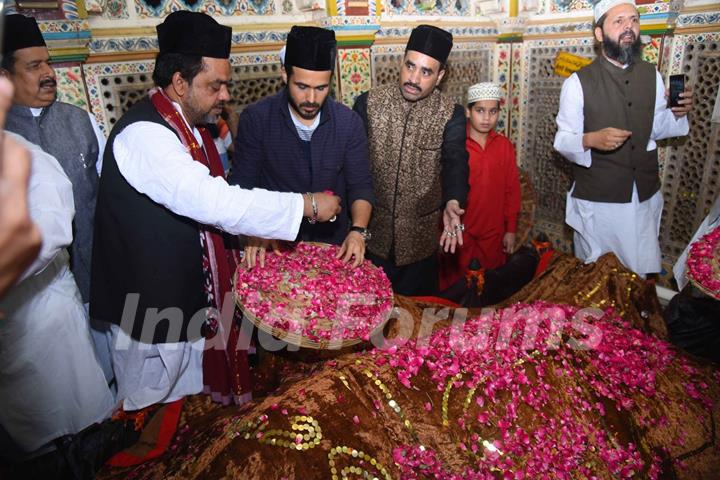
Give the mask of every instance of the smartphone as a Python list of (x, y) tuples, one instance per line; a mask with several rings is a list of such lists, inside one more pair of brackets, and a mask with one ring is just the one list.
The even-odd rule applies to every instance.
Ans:
[(681, 100), (680, 93), (684, 92), (685, 88), (685, 74), (679, 74), (677, 75), (671, 75), (669, 78), (669, 97), (668, 106), (671, 108), (680, 106), (679, 101)]

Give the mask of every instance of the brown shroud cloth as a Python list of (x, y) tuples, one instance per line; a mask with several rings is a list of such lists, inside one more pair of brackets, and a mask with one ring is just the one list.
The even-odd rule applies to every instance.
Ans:
[[(284, 386), (280, 392), (255, 401), (245, 408), (212, 408), (198, 398), (189, 399), (176, 439), (163, 457), (133, 469), (106, 469), (97, 478), (108, 479), (226, 478), (259, 479), (295, 478), (300, 479), (332, 478), (332, 467), (340, 474), (343, 468), (365, 469), (379, 478), (400, 478), (400, 470), (393, 462), (393, 449), (401, 445), (420, 445), (435, 451), (445, 470), (459, 474), (475, 461), (458, 446), (469, 434), (454, 421), (462, 415), (468, 390), (461, 386), (451, 391), (446, 400), (423, 366), (412, 380), (413, 389), (404, 388), (390, 364), (375, 366), (367, 353), (346, 355), (324, 363), (309, 377)], [(655, 372), (655, 396), (635, 395), (635, 407), (619, 411), (605, 400), (606, 416), (583, 414), (581, 421), (597, 424), (623, 446), (632, 441), (646, 464), (655, 456), (661, 457), (662, 478), (713, 478), (720, 469), (720, 451), (717, 438), (720, 392), (717, 368), (685, 357), (678, 351), (665, 369)], [(540, 299), (583, 306), (612, 306), (632, 324), (659, 337), (665, 335), (653, 287), (624, 269), (613, 256), (603, 256), (596, 264), (584, 265), (569, 257), (558, 257), (546, 272), (514, 297), (513, 301)], [(548, 379), (553, 395), (546, 412), (551, 418), (583, 400), (597, 401), (591, 388), (579, 378), (560, 375), (557, 369), (550, 366)], [(584, 461), (599, 479), (614, 478), (597, 452), (589, 448)], [(711, 405), (706, 406), (689, 395), (684, 387), (689, 380), (702, 385)], [(416, 329), (425, 306), (399, 296), (396, 303), (412, 313)], [(538, 418), (521, 409), (518, 421), (529, 433), (538, 425)], [(587, 353), (579, 352), (573, 360), (580, 372), (593, 374)], [(342, 446), (364, 452), (365, 460), (343, 451)], [(471, 401), (467, 410), (472, 419), (479, 413), (478, 405)], [(308, 435), (297, 449), (293, 439), (298, 433)], [(448, 426), (443, 424), (443, 403), (447, 405)], [(384, 466), (387, 477), (382, 476), (377, 464)], [(492, 408), (502, 408), (502, 396), (499, 401)], [(643, 470), (634, 478), (647, 478)], [(568, 395), (568, 385), (578, 393)], [(493, 433), (483, 430), (482, 435), (487, 438)]]

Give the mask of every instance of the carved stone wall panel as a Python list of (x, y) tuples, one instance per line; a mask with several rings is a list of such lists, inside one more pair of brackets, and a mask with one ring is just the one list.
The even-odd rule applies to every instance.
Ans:
[(720, 192), (720, 125), (710, 121), (720, 82), (720, 34), (700, 34), (675, 37), (670, 73), (684, 73), (693, 87), (695, 95), (695, 105), (690, 117), (690, 131), (688, 137), (668, 141), (667, 158), (664, 166), (663, 191), (665, 202), (660, 235), (662, 249), (668, 269), (685, 247)]
[[(560, 91), (565, 79), (554, 74), (553, 69), (555, 56), (562, 51), (591, 58), (594, 56), (592, 43), (585, 39), (572, 39), (574, 40), (538, 41), (528, 42), (524, 45), (522, 102), (522, 125), (518, 151), (518, 162), (531, 176), (537, 194), (537, 218), (549, 224), (563, 225), (564, 219), (566, 193), (571, 184), (570, 163), (553, 149), (554, 136), (557, 130), (555, 119), (558, 111)], [(555, 228), (550, 234), (564, 234), (564, 239), (555, 238), (556, 241), (568, 240), (566, 228)]]
[(270, 56), (271, 63), (250, 63), (244, 58), (233, 58), (232, 75), (232, 80), (230, 88), (231, 104), (239, 111), (266, 96), (274, 94), (283, 88), (281, 76), (281, 66), (277, 56)]
[(555, 117), (557, 113), (560, 84), (554, 79), (534, 82), (530, 93), (532, 100), (528, 106), (526, 113), (530, 118), (530, 133), (525, 140), (525, 154), (520, 160), (519, 164), (529, 172), (533, 180), (537, 196), (537, 209), (538, 217), (550, 221), (562, 223), (564, 219), (566, 193), (571, 183), (570, 163), (552, 148), (556, 129)]
[[(154, 66), (154, 61), (144, 61), (142, 62), (121, 62), (109, 64), (93, 64), (84, 66), (92, 112), (94, 113), (106, 135), (119, 118), (153, 86), (152, 73)], [(249, 104), (278, 91), (282, 88), (279, 59), (276, 53), (237, 55), (231, 56), (232, 80), (230, 87), (231, 103), (239, 111)]]
[(374, 44), (371, 48), (371, 65), (372, 87), (398, 82), (398, 73), (401, 61), (403, 56), (405, 45), (384, 45), (378, 46)]
[(86, 81), (91, 110), (106, 135), (110, 132), (113, 126), (128, 107), (138, 99), (141, 94), (152, 86), (152, 72), (154, 65), (154, 61), (141, 61), (139, 62), (121, 62), (101, 64), (85, 64), (83, 68)]
[[(468, 87), (474, 83), (492, 80), (494, 68), (494, 44), (490, 43), (466, 42), (457, 42), (454, 47), (448, 59), (448, 70), (441, 84), (441, 89), (458, 103), (462, 105)], [(372, 46), (372, 70), (373, 86), (388, 84), (397, 82), (399, 69), (404, 53), (405, 45), (390, 45)]]

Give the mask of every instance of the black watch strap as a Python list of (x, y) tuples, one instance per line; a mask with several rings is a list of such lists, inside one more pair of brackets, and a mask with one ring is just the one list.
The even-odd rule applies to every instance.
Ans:
[(350, 231), (352, 231), (360, 233), (366, 242), (370, 240), (372, 236), (368, 228), (364, 227), (356, 226), (351, 226), (349, 230)]

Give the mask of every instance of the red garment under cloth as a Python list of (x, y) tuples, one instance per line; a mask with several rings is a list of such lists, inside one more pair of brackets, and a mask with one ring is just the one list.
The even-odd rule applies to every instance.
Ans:
[(502, 243), (505, 232), (515, 232), (517, 219), (520, 208), (520, 187), (514, 147), (505, 136), (492, 131), (488, 134), (485, 149), (467, 135), (466, 148), (469, 154), (469, 180), (470, 188), (464, 218), (465, 230), (463, 234), (464, 244), (453, 254), (441, 252), (439, 262), (439, 287), (442, 292), (464, 276), (471, 260), (476, 257), (485, 269), (497, 268), (505, 263), (506, 259)]

